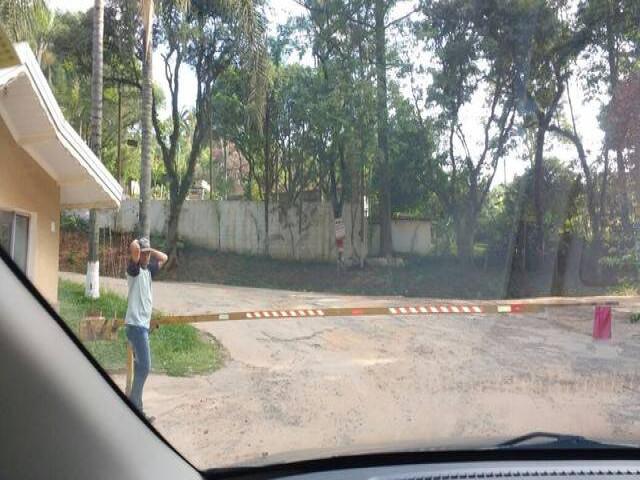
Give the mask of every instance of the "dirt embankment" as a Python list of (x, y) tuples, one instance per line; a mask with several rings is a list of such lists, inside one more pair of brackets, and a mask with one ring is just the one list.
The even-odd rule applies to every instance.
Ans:
[[(161, 279), (185, 282), (199, 282), (239, 286), (363, 295), (471, 299), (492, 299), (505, 297), (505, 274), (501, 269), (472, 267), (462, 265), (451, 258), (439, 258), (435, 257), (407, 259), (405, 267), (388, 268), (367, 266), (363, 269), (355, 268), (337, 275), (336, 266), (331, 264), (284, 261), (263, 257), (232, 254), (213, 251), (191, 246), (186, 246), (180, 250), (178, 264), (175, 269), (161, 273)], [(100, 263), (102, 275), (121, 278), (125, 276), (127, 247), (133, 236), (102, 231), (100, 245)], [(85, 233), (77, 231), (63, 231), (61, 237), (60, 270), (81, 273), (85, 273), (88, 247)], [(544, 272), (528, 274), (527, 291), (518, 296), (550, 296), (552, 275)], [(607, 288), (580, 288), (565, 293), (572, 295), (595, 295), (607, 293)], [(151, 239), (161, 248), (161, 239)]]

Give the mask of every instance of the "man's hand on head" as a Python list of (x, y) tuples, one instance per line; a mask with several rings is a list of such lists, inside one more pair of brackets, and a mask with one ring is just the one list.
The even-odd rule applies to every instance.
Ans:
[(137, 239), (134, 239), (131, 243), (129, 249), (131, 262), (136, 263), (136, 264), (139, 262), (140, 258), (141, 251), (139, 243)]
[(158, 250), (152, 249), (151, 251), (152, 257), (154, 257), (158, 263), (158, 267), (160, 268), (167, 262), (168, 258), (168, 256), (164, 253)]

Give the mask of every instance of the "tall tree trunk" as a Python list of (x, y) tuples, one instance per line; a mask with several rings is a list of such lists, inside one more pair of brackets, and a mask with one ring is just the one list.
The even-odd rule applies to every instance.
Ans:
[(366, 193), (365, 180), (364, 165), (361, 168), (361, 178), (360, 182), (361, 188), (359, 199), (360, 219), (360, 231), (361, 251), (361, 255), (359, 260), (360, 268), (364, 268), (365, 264), (365, 260), (369, 253), (368, 236), (368, 224), (365, 215), (365, 197)]
[(224, 199), (227, 200), (228, 198), (228, 194), (230, 186), (229, 184), (228, 169), (228, 157), (227, 144), (225, 139), (221, 137), (221, 147), (223, 158), (224, 182), (225, 186)]
[(122, 86), (120, 82), (118, 82), (117, 87), (118, 102), (117, 131), (117, 168), (116, 166), (117, 174), (117, 179), (120, 185), (123, 186), (123, 173), (121, 141), (121, 137), (122, 103), (122, 99), (121, 90)]
[(389, 156), (388, 141), (388, 118), (387, 95), (386, 66), (386, 29), (385, 24), (386, 4), (385, 0), (375, 0), (374, 12), (375, 16), (375, 50), (377, 90), (376, 94), (377, 114), (377, 133), (378, 141), (377, 158), (381, 183), (379, 216), (380, 214), (380, 256), (390, 256), (393, 252), (391, 229), (391, 208)]
[[(597, 185), (597, 175), (594, 177), (590, 169), (582, 142), (578, 134), (568, 81), (566, 81), (566, 89), (572, 127), (572, 131), (573, 135), (568, 134), (560, 128), (554, 129), (573, 143), (576, 149), (585, 180), (586, 190), (587, 211), (589, 215), (592, 233), (592, 242), (594, 251), (596, 255), (595, 261), (598, 263), (600, 258), (602, 246), (602, 233), (601, 228), (602, 224), (601, 220), (602, 204), (598, 208)], [(571, 197), (575, 203), (576, 194)], [(608, 165), (605, 165), (605, 173), (608, 169)]]
[[(104, 19), (104, 0), (94, 0), (93, 23), (92, 53), (91, 120), (91, 136), (90, 141), (91, 147), (96, 156), (101, 160), (102, 122), (103, 80), (103, 41)], [(100, 294), (99, 283), (99, 228), (97, 222), (97, 213), (96, 209), (91, 209), (89, 227), (89, 252), (85, 288), (85, 296), (92, 298), (98, 298)]]
[[(516, 254), (519, 244), (523, 237), (520, 234), (522, 223), (522, 211), (525, 207), (527, 191), (527, 187), (525, 182), (525, 178), (522, 178), (516, 183), (518, 191), (518, 198), (515, 210), (512, 214), (513, 221), (510, 228), (508, 245), (504, 267), (505, 274), (503, 284), (503, 297), (506, 298), (517, 296), (517, 288), (516, 271), (519, 270), (517, 263), (518, 257)], [(519, 252), (524, 257), (524, 249)], [(527, 245), (522, 242), (523, 246)]]
[(265, 108), (265, 118), (263, 127), (264, 141), (264, 159), (265, 163), (264, 184), (264, 190), (263, 194), (264, 206), (265, 234), (265, 244), (264, 242), (265, 255), (269, 256), (269, 213), (270, 203), (271, 181), (271, 165), (270, 126), (270, 110), (269, 106), (270, 100), (270, 94), (267, 94), (267, 98)]
[(617, 173), (618, 187), (620, 192), (621, 220), (623, 230), (627, 239), (632, 238), (632, 226), (630, 218), (630, 200), (628, 190), (627, 173), (623, 153), (619, 148), (616, 151), (616, 157)]
[[(621, 209), (621, 222), (626, 239), (632, 238), (632, 227), (630, 217), (630, 202), (628, 188), (626, 169), (623, 153), (620, 147), (616, 147), (616, 154), (617, 177)], [(615, 94), (619, 79), (618, 58), (620, 54), (616, 44), (615, 33), (613, 29), (614, 16), (616, 12), (613, 11), (614, 6), (614, 2), (609, 2), (606, 23), (607, 50), (609, 69), (609, 81), (610, 92), (613, 98)]]
[(329, 165), (329, 189), (330, 197), (334, 215), (334, 218), (342, 218), (342, 204), (339, 197), (338, 192), (337, 178), (336, 173), (335, 163), (333, 160)]
[(600, 192), (600, 197), (599, 204), (600, 206), (598, 214), (599, 216), (599, 224), (603, 229), (604, 223), (604, 216), (607, 211), (607, 197), (608, 193), (610, 165), (609, 154), (609, 150), (607, 145), (605, 144), (603, 155), (604, 165), (601, 183)]
[(475, 237), (475, 228), (474, 221), (467, 218), (463, 215), (459, 215), (455, 220), (455, 222), (457, 257), (460, 262), (465, 265), (471, 265), (473, 261), (473, 249)]
[(228, 198), (228, 165), (227, 163), (228, 159), (227, 144), (224, 138), (223, 137), (222, 141), (223, 161), (225, 185), (225, 200), (229, 199)]
[(140, 201), (138, 234), (149, 238), (150, 232), (150, 223), (149, 214), (151, 195), (151, 173), (152, 151), (152, 84), (153, 78), (152, 74), (153, 50), (152, 32), (153, 24), (153, 0), (146, 0), (142, 9), (148, 8), (144, 16), (145, 23), (144, 28), (144, 35), (145, 39), (143, 68), (142, 89), (141, 120), (141, 162), (140, 185)]
[(542, 197), (542, 187), (544, 172), (544, 167), (543, 163), (544, 157), (544, 146), (547, 129), (547, 125), (543, 123), (539, 123), (536, 134), (536, 138), (534, 162), (534, 167), (533, 171), (534, 177), (533, 193), (534, 199), (535, 229), (533, 246), (535, 250), (534, 257), (544, 260), (544, 209)]
[(169, 216), (167, 226), (167, 243), (169, 250), (167, 253), (170, 260), (165, 268), (170, 269), (176, 265), (178, 257), (177, 252), (179, 230), (178, 229), (182, 203), (177, 192), (172, 189), (169, 204)]
[(213, 147), (213, 137), (212, 132), (213, 131), (209, 130), (209, 188), (210, 186), (209, 199), (212, 200), (213, 198), (213, 164), (214, 160)]

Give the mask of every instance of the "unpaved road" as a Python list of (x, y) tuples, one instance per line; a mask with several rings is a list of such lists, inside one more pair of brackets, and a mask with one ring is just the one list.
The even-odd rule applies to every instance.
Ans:
[[(145, 407), (156, 418), (157, 429), (198, 467), (215, 467), (286, 452), (319, 449), (354, 449), (383, 444), (421, 443), (425, 445), (449, 445), (476, 439), (502, 439), (535, 430), (574, 433), (605, 439), (640, 440), (640, 325), (632, 325), (619, 309), (614, 315), (613, 340), (595, 343), (591, 338), (592, 307), (564, 307), (526, 315), (459, 315), (299, 319), (223, 322), (197, 325), (220, 340), (230, 354), (225, 367), (211, 375), (187, 378), (152, 375), (145, 389)], [(241, 301), (262, 308), (269, 299), (249, 290), (224, 287), (226, 293), (215, 292), (218, 287), (197, 285), (195, 294), (188, 285), (174, 286), (161, 294), (189, 300), (176, 313), (191, 311), (188, 303), (199, 295), (204, 299), (223, 297), (232, 305), (216, 310), (245, 310), (234, 302)], [(311, 294), (293, 307), (314, 306), (324, 296)], [(273, 308), (286, 307), (278, 302), (294, 301), (287, 291), (273, 297)], [(169, 302), (157, 295), (165, 286), (154, 286), (157, 302)], [(328, 303), (344, 301), (337, 296)], [(113, 288), (119, 288), (119, 281), (113, 280)], [(115, 379), (122, 386), (122, 375)]]

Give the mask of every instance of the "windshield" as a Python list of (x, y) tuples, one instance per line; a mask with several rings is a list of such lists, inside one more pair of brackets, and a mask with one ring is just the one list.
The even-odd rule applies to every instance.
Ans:
[(0, 86), (0, 245), (55, 308), (126, 395), (180, 453), (201, 469), (386, 451), (487, 448), (533, 431), (579, 436), (611, 444), (639, 444), (640, 280), (640, 3), (635, 0), (397, 0), (231, 0), (222, 2), (154, 0), (5, 0), (0, 3)]

